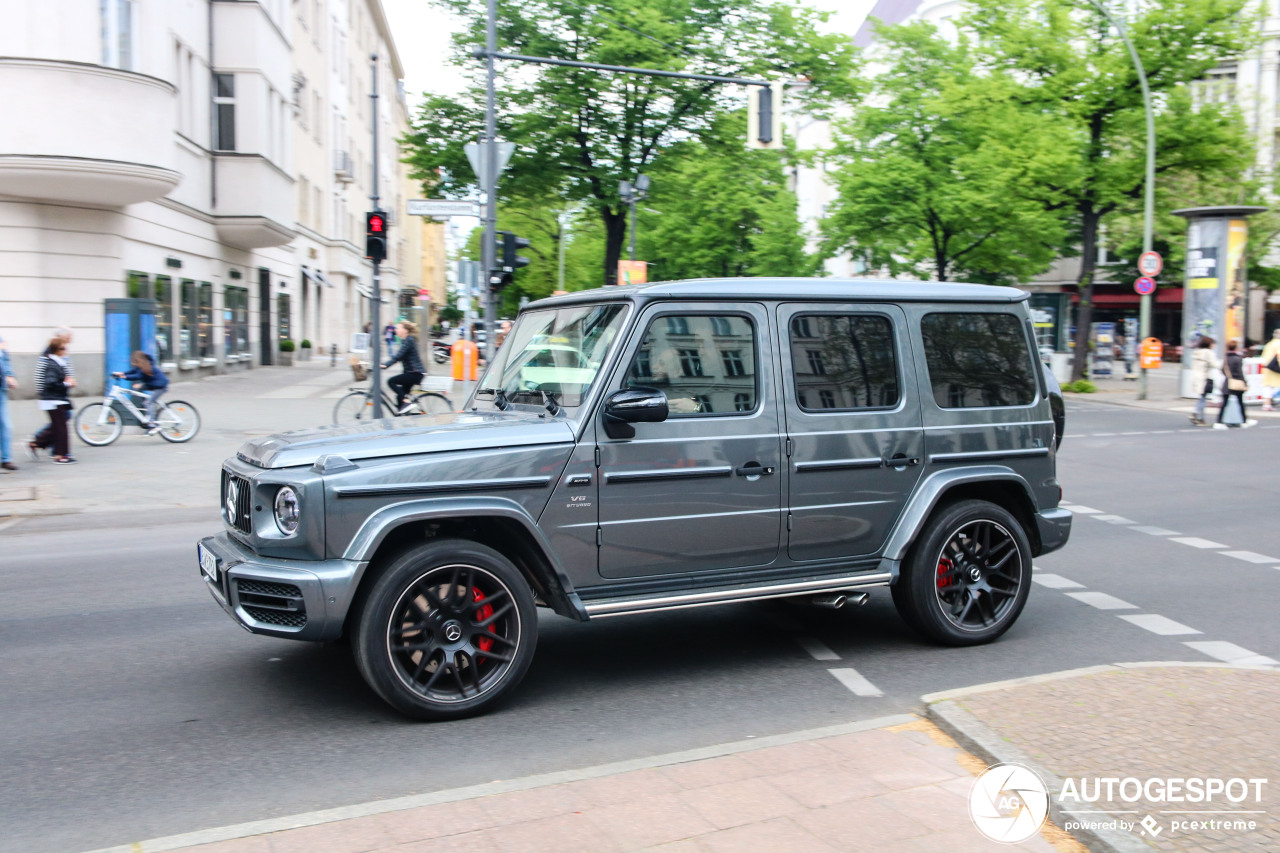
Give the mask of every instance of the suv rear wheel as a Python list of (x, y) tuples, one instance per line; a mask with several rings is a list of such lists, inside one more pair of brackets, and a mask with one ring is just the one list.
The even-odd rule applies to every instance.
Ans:
[(894, 603), (902, 617), (920, 632), (941, 643), (958, 646), (980, 644), (996, 639), (1015, 623), (1027, 600), (1031, 581), (1032, 562), (1029, 541), (1018, 520), (1002, 507), (983, 500), (964, 500), (938, 509), (922, 531), (892, 591)]
[(399, 555), (377, 580), (356, 615), (352, 642), (356, 665), (369, 685), (388, 703), (409, 716), (432, 720), (459, 718), (486, 711), (520, 683), (532, 659), (537, 637), (537, 618), (533, 597), (525, 580), (509, 560), (495, 550), (468, 540), (446, 539), (415, 547)]

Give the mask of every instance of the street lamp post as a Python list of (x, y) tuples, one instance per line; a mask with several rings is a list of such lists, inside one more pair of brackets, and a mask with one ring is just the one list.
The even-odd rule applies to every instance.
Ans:
[(629, 260), (635, 260), (636, 203), (647, 197), (650, 185), (650, 180), (648, 176), (643, 174), (637, 174), (634, 185), (626, 180), (621, 181), (619, 185), (621, 200), (629, 205), (630, 229), (629, 252)]
[[(1113, 16), (1100, 0), (1087, 0), (1090, 4), (1100, 11), (1117, 30), (1128, 51), (1136, 71), (1143, 97), (1146, 126), (1146, 151), (1143, 238), (1143, 253), (1152, 252), (1153, 230), (1155, 152), (1155, 132), (1150, 90), (1144, 68), (1136, 50), (1128, 35), (1122, 19)], [(1150, 336), (1152, 294), (1143, 294), (1140, 298), (1139, 336), (1143, 340)], [(1140, 365), (1138, 399), (1143, 400), (1147, 399), (1148, 381), (1148, 369)]]

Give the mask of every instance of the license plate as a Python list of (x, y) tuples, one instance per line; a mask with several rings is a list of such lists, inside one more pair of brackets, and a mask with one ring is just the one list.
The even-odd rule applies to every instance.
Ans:
[(201, 545), (198, 545), (198, 554), (201, 572), (204, 575), (214, 584), (218, 585), (218, 575), (217, 560), (216, 556)]

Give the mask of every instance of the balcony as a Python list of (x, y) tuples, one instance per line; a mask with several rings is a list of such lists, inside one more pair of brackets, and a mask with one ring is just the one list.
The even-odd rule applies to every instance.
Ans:
[(354, 167), (352, 159), (350, 155), (347, 151), (339, 150), (334, 152), (334, 166), (335, 178), (342, 183), (350, 183), (355, 181)]
[(234, 247), (247, 250), (282, 245), (291, 241), (297, 234), (289, 224), (294, 221), (293, 199), (293, 179), (261, 155), (219, 152), (214, 154), (216, 195), (215, 218), (219, 239)]
[(168, 82), (143, 74), (84, 63), (38, 59), (0, 58), (0, 103), (4, 103), (7, 117), (0, 126), (0, 194), (46, 201), (116, 207), (163, 197), (179, 184), (182, 176), (175, 170), (173, 137), (175, 89)]

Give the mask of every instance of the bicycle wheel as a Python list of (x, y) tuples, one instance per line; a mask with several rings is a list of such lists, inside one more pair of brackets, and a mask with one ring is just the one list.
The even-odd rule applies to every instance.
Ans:
[(194, 407), (186, 401), (173, 400), (160, 403), (156, 416), (161, 437), (172, 443), (183, 443), (192, 439), (198, 433), (201, 423), (200, 416)]
[(335, 424), (361, 422), (373, 419), (373, 402), (371, 396), (365, 391), (352, 391), (338, 400), (334, 409), (333, 419)]
[(407, 414), (438, 414), (454, 412), (454, 408), (450, 400), (439, 392), (422, 392), (411, 399), (412, 408)]
[(75, 433), (85, 443), (92, 446), (105, 446), (115, 441), (122, 434), (123, 424), (121, 416), (113, 407), (99, 402), (91, 404), (79, 409), (74, 420)]

